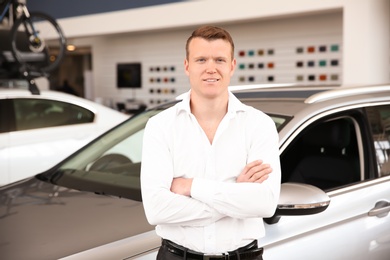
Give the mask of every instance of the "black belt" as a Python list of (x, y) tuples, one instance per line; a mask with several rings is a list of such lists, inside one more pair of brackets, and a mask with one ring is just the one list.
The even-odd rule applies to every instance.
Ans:
[(186, 259), (197, 259), (201, 260), (205, 259), (209, 260), (218, 259), (227, 259), (231, 260), (246, 259), (252, 259), (263, 254), (263, 248), (258, 248), (256, 240), (245, 246), (241, 247), (236, 250), (223, 253), (219, 255), (211, 255), (205, 254), (188, 249), (173, 242), (169, 240), (163, 239), (162, 242), (162, 246), (167, 248), (168, 251), (173, 254), (182, 257), (186, 256), (185, 260)]

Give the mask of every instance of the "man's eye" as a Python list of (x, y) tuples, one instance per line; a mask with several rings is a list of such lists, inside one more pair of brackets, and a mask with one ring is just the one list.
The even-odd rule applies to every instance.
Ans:
[(219, 63), (222, 63), (226, 61), (223, 59), (217, 59), (218, 64)]
[(201, 58), (197, 59), (197, 62), (205, 62), (205, 59), (204, 58)]

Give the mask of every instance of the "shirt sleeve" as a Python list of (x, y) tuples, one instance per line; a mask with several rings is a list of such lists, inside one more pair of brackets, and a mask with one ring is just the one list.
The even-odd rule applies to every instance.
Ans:
[(280, 190), (281, 174), (279, 155), (279, 137), (274, 123), (272, 119), (264, 115), (262, 120), (257, 120), (258, 116), (252, 119), (250, 124), (247, 126), (248, 132), (248, 148), (247, 163), (260, 159), (271, 165), (272, 171), (267, 180), (262, 183), (230, 183), (198, 178), (194, 178), (191, 191), (191, 197), (201, 201), (225, 215), (236, 218), (265, 217), (271, 217), (275, 212), (279, 197)]
[(174, 176), (171, 154), (169, 147), (169, 141), (170, 135), (165, 133), (159, 124), (151, 118), (145, 128), (143, 143), (141, 174), (141, 188), (143, 203), (147, 219), (150, 224), (155, 225), (163, 224), (166, 225), (183, 225), (202, 226), (210, 224), (225, 216), (219, 212), (200, 200), (185, 196), (176, 194), (170, 191), (171, 184)]

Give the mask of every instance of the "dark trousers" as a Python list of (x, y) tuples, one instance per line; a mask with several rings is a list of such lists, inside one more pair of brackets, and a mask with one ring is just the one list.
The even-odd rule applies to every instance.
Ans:
[(255, 241), (246, 246), (240, 248), (234, 251), (229, 252), (229, 256), (220, 256), (210, 257), (210, 258), (206, 255), (202, 257), (202, 253), (193, 251), (176, 244), (172, 242), (164, 239), (158, 253), (156, 260), (184, 260), (207, 259), (229, 259), (246, 260), (244, 259), (251, 260), (263, 260), (262, 255), (263, 249), (258, 249), (257, 245), (257, 241)]

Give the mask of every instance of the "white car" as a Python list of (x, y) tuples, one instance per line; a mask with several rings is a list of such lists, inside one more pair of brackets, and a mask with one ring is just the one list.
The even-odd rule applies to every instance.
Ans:
[(128, 116), (115, 110), (91, 101), (76, 96), (54, 91), (40, 91), (40, 94), (32, 94), (28, 89), (4, 88), (0, 86), (0, 186), (31, 176), (49, 169), (105, 131), (125, 120)]

